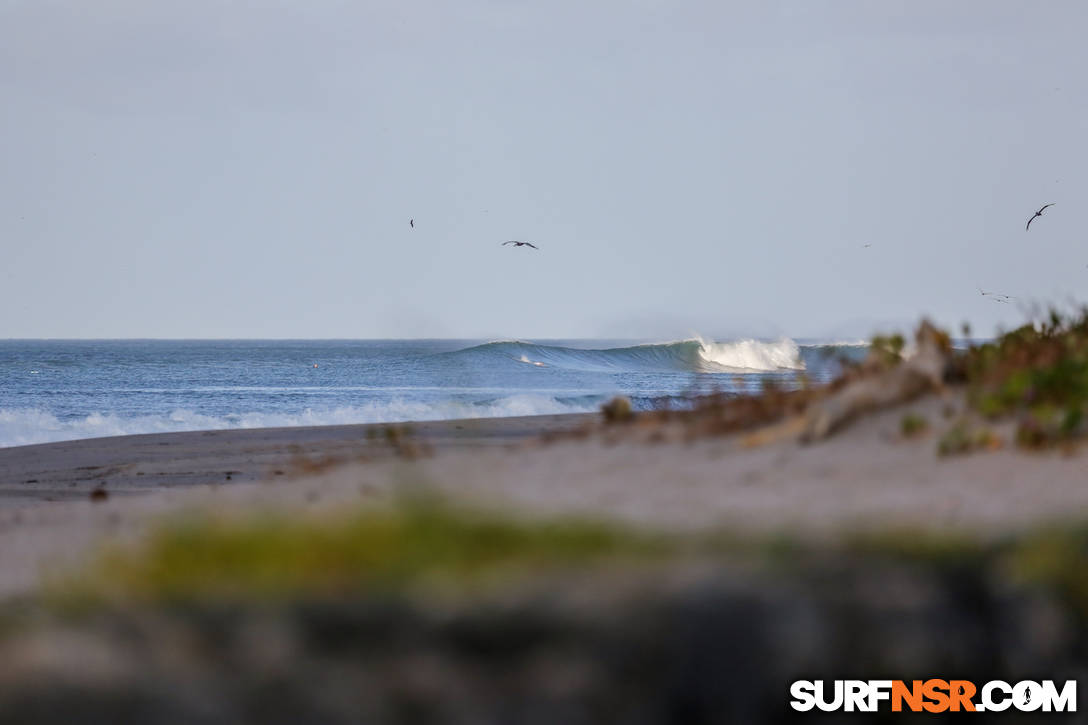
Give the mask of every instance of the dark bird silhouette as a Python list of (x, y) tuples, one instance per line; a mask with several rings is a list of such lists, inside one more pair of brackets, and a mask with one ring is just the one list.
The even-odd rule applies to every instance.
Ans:
[(414, 229), (414, 218), (412, 219), (410, 219), (410, 227)]
[(1030, 225), (1035, 218), (1041, 216), (1044, 210), (1050, 206), (1054, 206), (1054, 203), (1048, 203), (1035, 212), (1033, 216), (1029, 219), (1026, 226), (1026, 230), (1030, 229)]
[(1016, 299), (1009, 295), (1005, 294), (985, 291), (980, 288), (979, 290), (981, 295), (987, 297), (996, 302), (1007, 303), (1011, 299)]
[(526, 246), (530, 247), (539, 251), (539, 248), (530, 242), (521, 241), (513, 240), (503, 242), (502, 246), (513, 244), (517, 247)]

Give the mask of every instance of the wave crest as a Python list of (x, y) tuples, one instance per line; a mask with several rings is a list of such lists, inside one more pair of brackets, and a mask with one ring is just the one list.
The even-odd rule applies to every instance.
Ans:
[(744, 340), (722, 343), (709, 342), (700, 340), (700, 356), (709, 364), (719, 366), (727, 370), (758, 371), (789, 370), (803, 370), (805, 366), (801, 358), (799, 346), (787, 337), (774, 342), (763, 342), (755, 340)]
[(686, 340), (604, 349), (585, 349), (507, 340), (486, 343), (443, 355), (479, 360), (509, 360), (534, 366), (597, 372), (666, 372), (743, 373), (805, 369), (799, 346), (792, 340), (785, 338), (771, 342), (750, 339), (725, 342), (715, 342), (695, 338)]

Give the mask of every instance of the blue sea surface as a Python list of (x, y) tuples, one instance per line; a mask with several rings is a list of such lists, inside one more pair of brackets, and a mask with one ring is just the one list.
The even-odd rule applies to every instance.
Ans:
[(625, 394), (641, 409), (665, 405), (683, 406), (686, 395), (715, 391), (737, 393), (758, 390), (769, 377), (786, 386), (798, 385), (802, 374), (814, 383), (830, 378), (837, 369), (836, 355), (858, 356), (865, 348), (859, 343), (740, 340), (715, 342), (696, 339), (661, 343), (598, 340), (556, 341), (391, 340), (266, 341), (120, 340), (0, 340), (0, 447), (89, 437), (184, 430), (290, 426), (588, 412), (615, 394)]

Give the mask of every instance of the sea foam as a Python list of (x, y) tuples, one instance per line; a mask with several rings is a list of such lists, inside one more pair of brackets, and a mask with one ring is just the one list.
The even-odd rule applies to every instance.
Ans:
[(242, 412), (218, 416), (201, 414), (187, 409), (178, 409), (164, 415), (125, 416), (107, 412), (95, 412), (83, 417), (61, 419), (46, 410), (36, 408), (0, 409), (0, 447), (4, 447), (97, 437), (182, 431), (330, 425), (558, 414), (595, 411), (600, 403), (594, 398), (564, 400), (551, 396), (527, 393), (506, 396), (483, 402), (448, 400), (432, 402), (401, 400), (326, 409), (307, 408), (298, 413), (260, 412)]
[(801, 359), (799, 346), (792, 340), (785, 338), (772, 342), (767, 342), (749, 339), (721, 343), (711, 342), (696, 338), (699, 345), (699, 355), (708, 366), (717, 366), (726, 370), (756, 371), (791, 370), (802, 370), (806, 367)]

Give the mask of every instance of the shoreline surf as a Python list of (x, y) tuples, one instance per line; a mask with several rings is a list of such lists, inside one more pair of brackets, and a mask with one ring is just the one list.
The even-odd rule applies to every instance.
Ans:
[(807, 341), (742, 339), (715, 341), (695, 337), (665, 342), (633, 343), (612, 340), (474, 341), (46, 341), (0, 342), (0, 447), (117, 435), (200, 430), (378, 423), (594, 412), (615, 395), (627, 395), (636, 409), (645, 410), (695, 394), (710, 392), (745, 393), (758, 391), (769, 377), (781, 386), (797, 385), (801, 373), (811, 382), (824, 381), (836, 372), (835, 354), (858, 355), (864, 347)]

